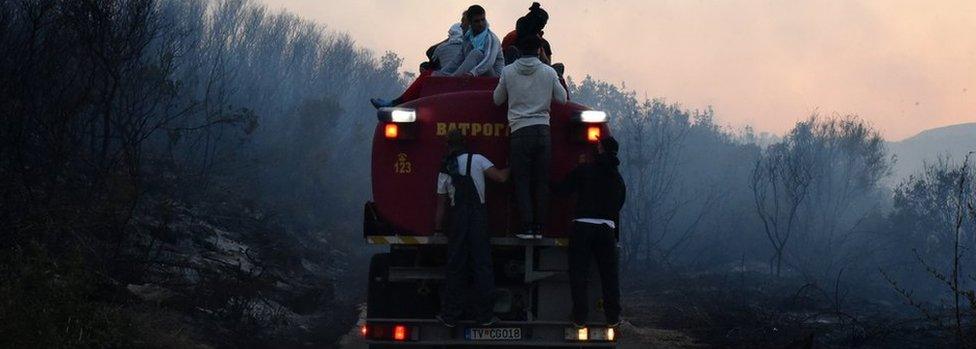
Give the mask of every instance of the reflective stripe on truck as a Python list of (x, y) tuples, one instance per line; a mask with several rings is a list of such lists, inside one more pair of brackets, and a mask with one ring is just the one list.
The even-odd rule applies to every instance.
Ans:
[[(382, 245), (387, 244), (402, 244), (406, 245), (447, 244), (447, 236), (416, 236), (397, 235), (393, 236), (366, 236), (368, 244)], [(491, 245), (520, 246), (532, 245), (539, 246), (556, 246), (563, 247), (568, 246), (569, 238), (545, 238), (537, 240), (525, 240), (513, 237), (493, 237), (491, 240)]]

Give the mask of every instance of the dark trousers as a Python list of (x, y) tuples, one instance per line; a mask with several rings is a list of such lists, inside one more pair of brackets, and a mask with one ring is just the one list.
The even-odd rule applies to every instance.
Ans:
[(446, 270), (444, 292), (442, 297), (443, 305), (442, 315), (449, 320), (457, 320), (464, 313), (464, 295), (469, 277), (473, 278), (475, 302), (474, 307), (476, 320), (481, 321), (490, 319), (493, 315), (493, 304), (492, 293), (494, 289), (494, 280), (491, 259), (490, 242), (487, 230), (487, 212), (484, 204), (460, 204), (451, 208), (451, 227), (448, 239), (448, 254)]
[(574, 222), (569, 244), (569, 272), (573, 305), (573, 318), (578, 323), (585, 323), (588, 316), (588, 282), (590, 258), (595, 257), (596, 262), (600, 276), (605, 313), (608, 323), (613, 323), (619, 321), (620, 311), (619, 273), (618, 268), (619, 258), (613, 229), (603, 224), (597, 224)]
[(548, 125), (535, 125), (521, 128), (511, 133), (511, 143), (510, 156), (511, 174), (514, 185), (516, 202), (521, 221), (525, 227), (535, 225), (540, 226), (545, 224), (547, 218), (549, 199), (549, 181), (551, 150), (550, 129)]

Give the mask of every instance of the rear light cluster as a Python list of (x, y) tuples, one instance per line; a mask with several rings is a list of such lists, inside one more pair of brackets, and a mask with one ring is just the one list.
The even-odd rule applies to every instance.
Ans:
[(419, 340), (419, 328), (400, 324), (363, 324), (360, 328), (360, 334), (362, 338), (369, 340), (405, 341), (414, 341)]
[(608, 121), (608, 117), (606, 113), (602, 111), (588, 110), (584, 111), (580, 111), (578, 117), (579, 121), (586, 123), (605, 123)]
[(599, 126), (588, 126), (587, 129), (587, 141), (591, 142), (595, 142), (599, 141), (601, 134), (601, 127)]
[(416, 110), (408, 108), (380, 108), (377, 112), (377, 117), (380, 122), (384, 123), (384, 138), (392, 140), (404, 140), (416, 138), (416, 128), (417, 114)]
[(583, 328), (567, 328), (565, 332), (565, 339), (570, 341), (589, 342), (612, 342), (616, 340), (616, 329), (611, 327), (601, 328), (600, 327), (592, 328), (585, 327)]
[(395, 139), (398, 137), (399, 133), (399, 128), (397, 124), (395, 123), (390, 123), (385, 125), (384, 132), (385, 138), (390, 139)]
[(573, 136), (575, 137), (579, 137), (586, 142), (595, 143), (601, 139), (604, 126), (608, 121), (608, 117), (606, 113), (602, 111), (587, 110), (585, 111), (580, 111), (572, 116), (572, 120), (579, 125), (581, 125), (576, 132), (582, 136)]
[(381, 108), (377, 110), (377, 118), (382, 122), (405, 123), (411, 123), (416, 121), (417, 117), (416, 110), (409, 108)]

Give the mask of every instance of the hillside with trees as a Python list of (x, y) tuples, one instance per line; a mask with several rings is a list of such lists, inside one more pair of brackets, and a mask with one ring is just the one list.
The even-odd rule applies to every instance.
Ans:
[[(369, 199), (369, 154), (375, 116), (369, 97), (397, 95), (414, 76), (395, 53), (377, 54), (325, 26), (245, 0), (15, 0), (0, 2), (0, 232), (0, 347), (331, 347), (355, 323), (363, 300), (370, 248), (362, 241), (362, 203)], [(663, 98), (647, 99), (622, 86), (589, 77), (567, 80), (572, 100), (607, 112), (620, 147), (621, 171), (629, 189), (621, 223), (621, 266), (625, 275), (625, 337), (641, 346), (684, 347), (974, 347), (976, 310), (976, 177), (974, 149), (962, 149), (904, 178), (891, 180), (898, 159), (876, 129), (855, 115), (811, 115), (780, 137), (721, 125), (721, 110), (694, 110)]]

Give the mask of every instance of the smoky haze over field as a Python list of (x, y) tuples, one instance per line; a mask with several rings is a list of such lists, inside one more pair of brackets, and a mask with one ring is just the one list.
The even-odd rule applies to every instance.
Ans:
[[(353, 324), (363, 297), (369, 251), (361, 237), (362, 204), (369, 199), (369, 150), (375, 119), (368, 98), (396, 96), (412, 78), (399, 56), (362, 49), (351, 34), (337, 34), (296, 15), (272, 11), (255, 1), (16, 0), (0, 3), (0, 59), (0, 223), (5, 239), (0, 255), (0, 346), (221, 347), (284, 347), (330, 345)], [(976, 137), (971, 127), (928, 141), (939, 154), (915, 151), (911, 142), (889, 144), (861, 116), (840, 114), (783, 116), (803, 119), (782, 136), (722, 127), (722, 110), (694, 110), (585, 75), (567, 79), (573, 100), (610, 113), (612, 129), (621, 143), (621, 171), (628, 186), (620, 240), (628, 336), (649, 345), (775, 347), (814, 341), (826, 347), (923, 347), (976, 345), (973, 251), (976, 235), (973, 159), (964, 160)], [(897, 163), (893, 150), (926, 158), (929, 162), (891, 177)]]

